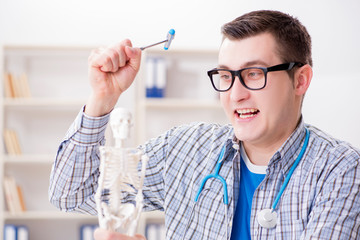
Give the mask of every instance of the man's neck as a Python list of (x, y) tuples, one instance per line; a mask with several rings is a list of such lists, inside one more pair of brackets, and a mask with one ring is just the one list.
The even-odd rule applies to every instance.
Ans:
[(273, 156), (277, 149), (268, 149), (252, 147), (248, 147), (244, 146), (244, 148), (249, 159), (254, 165), (263, 166), (267, 166), (272, 156)]
[(269, 164), (270, 160), (275, 153), (283, 144), (291, 134), (291, 133), (287, 134), (282, 136), (284, 137), (277, 139), (273, 139), (272, 141), (268, 141), (266, 142), (271, 142), (271, 144), (265, 144), (255, 143), (243, 142), (243, 145), (249, 159), (254, 165), (265, 166)]

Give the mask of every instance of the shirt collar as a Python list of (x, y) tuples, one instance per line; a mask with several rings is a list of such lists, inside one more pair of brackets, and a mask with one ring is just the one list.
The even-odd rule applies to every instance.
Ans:
[(290, 136), (273, 156), (270, 161), (268, 167), (268, 171), (276, 166), (280, 168), (283, 173), (285, 177), (286, 176), (288, 172), (293, 165), (299, 154), (303, 145), (305, 139), (306, 133), (305, 125), (302, 118), (301, 119), (297, 127), (294, 131)]

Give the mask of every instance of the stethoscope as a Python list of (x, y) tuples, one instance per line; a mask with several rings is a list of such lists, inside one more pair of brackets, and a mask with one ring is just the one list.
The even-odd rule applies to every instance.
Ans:
[[(274, 201), (270, 209), (264, 209), (260, 211), (257, 215), (257, 221), (261, 227), (270, 229), (276, 227), (277, 218), (277, 214), (275, 210), (281, 197), (287, 186), (293, 173), (298, 165), (304, 154), (306, 150), (309, 140), (309, 134), (310, 136), (309, 130), (305, 127), (306, 133), (305, 140), (300, 152), (289, 172)], [(223, 189), (223, 199), (225, 210), (225, 217), (228, 222), (227, 214), (228, 204), (228, 195), (227, 184), (224, 178), (219, 175), (219, 172), (223, 162), (224, 162), (225, 146), (224, 144), (219, 156), (217, 163), (215, 167), (215, 171), (211, 174), (205, 176), (201, 183), (197, 193), (195, 197), (195, 206), (203, 190), (205, 184), (208, 179), (214, 178), (218, 180), (222, 183)], [(228, 229), (226, 226), (226, 236), (228, 240)]]
[[(200, 186), (195, 198), (194, 204), (191, 211), (190, 217), (187, 223), (186, 229), (188, 229), (194, 210), (197, 204), (199, 198), (203, 190), (205, 184), (207, 180), (211, 179), (209, 178), (214, 178), (218, 180), (222, 183), (224, 193), (223, 194), (224, 209), (225, 215), (225, 219), (228, 221), (228, 197), (227, 184), (224, 178), (219, 175), (219, 172), (224, 159), (225, 149), (226, 149), (226, 145), (224, 145), (220, 153), (217, 163), (215, 167), (215, 171), (213, 173), (206, 176), (204, 178), (201, 182)], [(226, 239), (229, 239), (229, 236), (228, 229), (226, 226)], [(182, 239), (185, 239), (186, 232), (182, 235)], [(228, 222), (227, 223), (228, 226)]]
[(267, 229), (273, 228), (276, 226), (277, 218), (277, 213), (275, 212), (275, 208), (276, 208), (281, 197), (287, 186), (288, 182), (289, 182), (292, 175), (298, 165), (304, 154), (306, 150), (309, 140), (309, 131), (306, 127), (306, 134), (304, 143), (300, 152), (298, 156), (285, 179), (283, 184), (280, 189), (280, 190), (275, 199), (270, 209), (264, 209), (260, 211), (257, 215), (257, 220), (260, 226), (264, 228), (269, 228)]

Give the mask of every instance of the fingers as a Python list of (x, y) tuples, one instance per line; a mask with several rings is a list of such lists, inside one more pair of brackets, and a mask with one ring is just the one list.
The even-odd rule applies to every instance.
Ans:
[(110, 46), (106, 48), (100, 48), (92, 52), (89, 58), (89, 63), (91, 67), (95, 67), (99, 69), (104, 72), (112, 72), (112, 73), (116, 72), (121, 68), (129, 64), (133, 68), (137, 69), (140, 64), (140, 59), (141, 51), (133, 48), (130, 40), (127, 39), (115, 45)]
[(129, 66), (133, 68), (137, 72), (140, 66), (141, 60), (141, 50), (139, 48), (135, 48), (128, 46), (126, 46), (125, 49), (126, 54), (130, 57), (128, 62)]
[(145, 237), (139, 234), (137, 234), (133, 237), (132, 237), (122, 234), (108, 231), (103, 229), (97, 228), (94, 233), (94, 236), (95, 240), (146, 240)]

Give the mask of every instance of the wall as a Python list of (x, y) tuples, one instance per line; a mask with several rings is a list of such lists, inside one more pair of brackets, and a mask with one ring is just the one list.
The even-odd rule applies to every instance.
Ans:
[(298, 17), (308, 29), (313, 39), (314, 78), (304, 103), (304, 115), (306, 122), (314, 124), (335, 136), (351, 142), (360, 148), (360, 110), (358, 106), (360, 101), (360, 81), (359, 62), (360, 48), (358, 44), (360, 40), (360, 2), (356, 0), (345, 0), (341, 1), (331, 0), (314, 1), (310, 0), (299, 1), (279, 0), (274, 1), (262, 0), (255, 1), (231, 0), (225, 1), (205, 0), (192, 1), (140, 0), (127, 1), (113, 0), (76, 0), (49, 1), (41, 0), (0, 0), (0, 43), (10, 44), (61, 45), (87, 45), (94, 46), (114, 43), (125, 38), (131, 38), (135, 46), (146, 45), (164, 39), (168, 29), (175, 28), (177, 33), (172, 48), (212, 49), (218, 48), (221, 37), (219, 33), (221, 25), (248, 11), (259, 9), (275, 9), (284, 11)]

